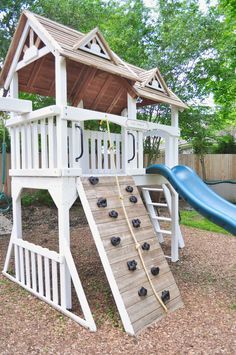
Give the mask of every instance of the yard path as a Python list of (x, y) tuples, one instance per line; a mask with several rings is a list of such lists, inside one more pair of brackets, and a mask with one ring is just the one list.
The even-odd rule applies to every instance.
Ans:
[[(169, 315), (164, 319), (148, 328), (136, 338), (130, 337), (123, 332), (118, 313), (113, 300), (95, 247), (93, 243), (89, 229), (77, 211), (74, 215), (72, 222), (71, 240), (73, 252), (85, 290), (89, 300), (98, 328), (97, 333), (91, 333), (48, 306), (2, 276), (0, 276), (0, 354), (129, 354), (144, 353), (150, 355), (195, 354), (236, 354), (236, 238), (230, 236), (208, 232), (182, 226), (186, 247), (181, 252), (181, 262), (170, 265), (181, 292), (185, 307)], [(37, 242), (46, 247), (57, 249), (56, 230), (52, 228), (52, 214), (50, 218), (51, 225), (39, 223), (30, 223), (24, 227), (24, 236), (29, 240)], [(8, 242), (10, 236), (0, 236), (0, 267), (2, 268)], [(30, 215), (38, 220), (38, 209)], [(75, 222), (77, 214), (79, 225)], [(44, 216), (49, 216), (47, 210)], [(165, 249), (169, 248), (168, 241)]]

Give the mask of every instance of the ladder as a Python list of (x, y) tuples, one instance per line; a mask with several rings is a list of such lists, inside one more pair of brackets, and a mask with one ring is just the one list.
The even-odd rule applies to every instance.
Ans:
[[(178, 195), (171, 185), (163, 184), (159, 187), (142, 187), (142, 192), (145, 204), (158, 239), (160, 243), (164, 243), (164, 236), (167, 235), (171, 236), (171, 256), (165, 256), (170, 259), (174, 262), (179, 260), (179, 247), (182, 248), (184, 247), (184, 242), (180, 228), (178, 218)], [(162, 192), (165, 198), (165, 202), (153, 202), (150, 192)], [(158, 207), (166, 209), (169, 215), (167, 218), (167, 216), (159, 215), (157, 211)], [(170, 226), (170, 229), (165, 228), (161, 228), (160, 222), (168, 222)]]

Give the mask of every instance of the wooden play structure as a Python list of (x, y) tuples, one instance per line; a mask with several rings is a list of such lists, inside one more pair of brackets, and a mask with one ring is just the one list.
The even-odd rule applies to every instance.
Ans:
[[(185, 246), (178, 223), (178, 195), (162, 176), (146, 175), (143, 163), (143, 141), (146, 136), (160, 136), (165, 142), (165, 162), (170, 168), (178, 163), (178, 111), (187, 107), (167, 86), (157, 68), (147, 71), (125, 62), (111, 50), (98, 28), (84, 34), (24, 10), (21, 16), (0, 76), (0, 84), (4, 89), (5, 97), (0, 98), (0, 110), (12, 112), (7, 124), (11, 135), (11, 154), (12, 200), (14, 222), (3, 273), (7, 277), (80, 324), (95, 332), (96, 326), (71, 253), (70, 240), (69, 211), (75, 200), (80, 198), (104, 269), (126, 332), (134, 335), (169, 312), (182, 306), (180, 294), (160, 245), (166, 234), (171, 238), (171, 258), (173, 262), (178, 260), (178, 248)], [(58, 209), (59, 253), (23, 240), (22, 235), (21, 204), (21, 192), (23, 188), (48, 189)], [(171, 126), (137, 120), (137, 108), (158, 103), (168, 104), (171, 108)], [(19, 91), (53, 98), (52, 105), (33, 111), (31, 101), (19, 99)], [(84, 318), (72, 312), (72, 283), (76, 292)], [(165, 192), (166, 202), (153, 202), (151, 196), (152, 190)], [(104, 122), (97, 130), (85, 129), (90, 121)], [(156, 212), (159, 207), (169, 210), (169, 217)], [(11, 257), (14, 261), (14, 272), (8, 272)], [(116, 127), (116, 133), (109, 130), (112, 125)]]

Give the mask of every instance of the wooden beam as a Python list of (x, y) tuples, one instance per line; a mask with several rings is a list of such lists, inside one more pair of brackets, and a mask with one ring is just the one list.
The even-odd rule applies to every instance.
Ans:
[(19, 40), (18, 45), (16, 49), (15, 54), (12, 60), (11, 65), (6, 78), (4, 86), (5, 89), (8, 89), (10, 85), (12, 78), (13, 75), (16, 70), (16, 67), (21, 54), (24, 46), (25, 45), (25, 41), (28, 35), (29, 29), (29, 25), (28, 20), (26, 23), (20, 39)]
[(27, 113), (32, 111), (32, 102), (28, 100), (25, 100), (13, 98), (5, 98), (0, 97), (0, 111), (12, 112), (23, 113)]
[(34, 32), (31, 28), (29, 34), (29, 45), (31, 48), (34, 44)]
[(79, 72), (78, 76), (73, 85), (69, 95), (71, 101), (73, 101), (73, 98), (78, 90), (83, 77), (85, 74), (87, 70), (88, 72), (89, 68), (85, 66), (82, 66), (81, 70)]
[(24, 59), (18, 62), (17, 66), (16, 67), (16, 71), (18, 71), (24, 67), (28, 65), (34, 61), (37, 60), (46, 55), (51, 52), (50, 51), (46, 46), (45, 46), (38, 50), (38, 52), (37, 57), (34, 57), (26, 62), (25, 61)]
[(134, 87), (127, 81), (128, 80), (121, 77), (116, 77), (117, 81), (119, 81), (124, 88), (125, 88), (132, 98), (137, 98), (138, 96), (138, 94)]
[(23, 48), (23, 53), (25, 53), (28, 48), (29, 47), (25, 44)]
[(39, 48), (39, 46), (41, 42), (41, 41), (40, 37), (37, 37), (35, 43), (35, 47), (38, 48)]
[(97, 69), (93, 68), (94, 69), (89, 69), (86, 74), (82, 81), (81, 82), (79, 89), (76, 94), (76, 96), (73, 101), (72, 105), (75, 106), (79, 105), (78, 104), (83, 98), (87, 88), (94, 78), (97, 71)]
[(95, 110), (97, 106), (97, 105), (102, 98), (109, 86), (113, 78), (111, 75), (108, 75), (106, 78), (106, 79), (101, 89), (95, 99), (91, 107), (92, 111), (93, 109)]
[(108, 113), (110, 113), (120, 98), (123, 92), (124, 92), (124, 88), (122, 86), (117, 93), (109, 106), (106, 111)]
[(30, 89), (34, 82), (43, 64), (45, 58), (44, 56), (40, 63), (37, 62), (39, 61), (35, 61), (34, 64), (33, 68), (30, 75), (29, 79), (27, 83), (27, 85), (29, 88)]

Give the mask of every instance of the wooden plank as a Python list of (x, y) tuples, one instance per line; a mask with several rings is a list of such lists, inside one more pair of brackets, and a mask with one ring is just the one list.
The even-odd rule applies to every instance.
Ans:
[(3, 111), (9, 112), (24, 113), (28, 113), (32, 111), (32, 102), (28, 100), (19, 99), (15, 98), (4, 97), (0, 97), (0, 110)]
[[(89, 200), (89, 204), (92, 211), (98, 211), (101, 209), (101, 210), (105, 211), (109, 211), (110, 209), (114, 209), (120, 207), (120, 200), (117, 194), (112, 196), (111, 196), (105, 200), (107, 200), (107, 207), (104, 208), (99, 208), (99, 210), (97, 205), (98, 199), (96, 198), (90, 198)], [(123, 201), (126, 207), (135, 205), (129, 200), (131, 194), (126, 194), (124, 197)], [(143, 203), (141, 198), (136, 194), (135, 196), (137, 197), (137, 204), (136, 202), (135, 206), (142, 206), (143, 208)], [(103, 195), (99, 196), (102, 197), (106, 198), (106, 191), (104, 191), (104, 197)]]
[[(120, 245), (116, 246), (117, 250), (118, 249), (131, 244), (133, 245), (133, 239), (129, 231), (125, 232), (121, 232), (109, 235), (102, 238), (103, 244), (107, 252), (111, 249), (114, 249), (114, 247), (111, 243), (111, 238), (119, 236), (121, 239)], [(146, 239), (151, 237), (153, 236), (153, 230), (152, 226), (144, 228), (141, 228), (135, 232), (136, 239), (141, 243), (142, 242), (146, 241)], [(156, 236), (152, 237), (156, 238)]]
[(37, 271), (38, 287), (38, 291), (41, 296), (44, 296), (44, 290), (43, 273), (43, 262), (42, 258), (43, 259), (41, 255), (39, 254), (37, 254)]
[(34, 252), (32, 250), (31, 253), (31, 265), (32, 281), (32, 287), (33, 291), (37, 292), (37, 279), (36, 262), (36, 256)]
[(97, 69), (93, 68), (89, 68), (86, 73), (83, 79), (80, 83), (80, 84), (79, 88), (78, 88), (73, 101), (72, 104), (73, 106), (77, 106), (79, 103), (83, 98), (86, 92), (87, 87), (88, 87), (96, 75)]
[[(101, 208), (97, 211), (93, 211), (94, 218), (99, 227), (100, 224), (110, 223), (112, 221), (119, 229), (119, 225), (124, 219), (125, 221), (125, 216), (122, 207), (115, 207), (117, 208), (108, 209), (110, 210)], [(147, 215), (146, 214), (146, 210), (144, 206), (140, 204), (141, 205), (137, 206), (133, 204), (134, 205), (127, 206), (126, 209), (129, 219), (132, 225), (132, 219), (137, 218), (139, 218), (141, 222), (141, 226), (142, 224), (142, 217)], [(117, 212), (118, 213), (118, 217), (117, 218), (113, 218), (109, 216), (109, 212), (113, 211), (113, 210)]]
[(106, 110), (107, 113), (111, 113), (113, 109), (117, 103), (121, 96), (124, 90), (123, 88), (120, 88)]
[[(160, 315), (165, 316), (164, 311), (161, 306), (159, 302), (158, 302), (153, 294), (152, 295), (148, 297), (146, 295), (146, 297), (142, 299), (138, 296), (139, 301), (128, 308), (128, 310), (131, 320), (133, 323), (139, 320), (144, 318), (146, 315), (158, 310)], [(178, 297), (180, 296), (178, 289), (175, 286), (175, 284), (171, 285), (168, 285), (168, 289), (170, 293), (170, 300), (166, 305), (169, 309), (169, 304), (172, 299), (174, 300)], [(159, 289), (157, 291), (159, 295), (160, 296), (161, 296), (161, 292), (165, 289), (165, 285), (160, 285)], [(138, 294), (137, 289), (135, 289), (137, 296)]]
[(26, 277), (26, 285), (29, 287), (31, 287), (31, 283), (30, 270), (31, 272), (30, 263), (30, 257), (29, 252), (26, 248), (25, 251), (25, 261)]
[[(148, 280), (140, 258), (121, 208), (121, 203), (117, 194), (115, 177), (104, 177), (99, 180), (98, 184), (91, 186), (87, 179), (83, 178), (84, 186), (94, 219), (97, 223), (98, 230), (117, 285), (128, 314), (130, 318), (131, 324), (135, 324), (135, 332), (137, 332), (153, 322), (155, 320), (161, 319), (165, 314), (162, 306), (155, 296)], [(142, 250), (142, 257), (156, 291), (160, 297), (163, 290), (170, 290), (171, 299), (167, 304), (167, 308), (174, 309), (179, 308), (182, 304), (180, 294), (156, 236), (149, 217), (136, 188), (134, 189), (138, 198), (138, 204), (132, 206), (129, 200), (130, 193), (125, 195), (126, 210), (130, 220), (134, 215), (142, 221), (141, 228), (136, 229), (132, 228), (138, 242), (142, 245), (144, 241), (150, 244), (150, 248), (148, 251)], [(100, 194), (108, 196), (107, 191), (111, 185), (113, 191), (110, 198), (106, 198), (109, 204), (107, 208), (96, 208), (97, 199), (96, 195)], [(127, 184), (134, 186), (134, 180), (130, 177), (122, 177), (121, 181), (124, 191)], [(110, 220), (108, 213), (110, 209), (115, 205), (115, 209), (119, 214), (117, 219)], [(135, 271), (130, 271), (126, 263), (131, 260), (137, 261), (137, 267)], [(122, 242), (117, 246), (111, 245), (111, 236), (119, 236)], [(142, 298), (138, 295), (138, 291), (141, 287), (145, 287), (148, 291), (147, 296)], [(159, 275), (154, 276), (151, 272), (151, 267), (160, 267)]]
[(107, 91), (110, 84), (113, 78), (111, 75), (107, 75), (106, 79), (101, 89), (98, 93), (90, 109), (92, 110), (96, 110), (97, 106), (99, 102), (100, 101), (101, 101), (106, 91)]
[(59, 304), (58, 289), (58, 273), (57, 262), (54, 260), (52, 260), (52, 276), (53, 274), (52, 281), (52, 299), (55, 304)]
[[(50, 273), (50, 267), (49, 258), (45, 257), (44, 258), (44, 265), (45, 281), (45, 297), (49, 300), (51, 300), (51, 290)], [(54, 275), (51, 276), (54, 277)]]

